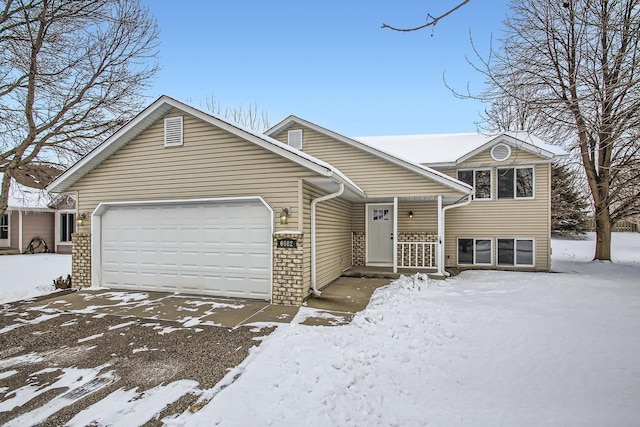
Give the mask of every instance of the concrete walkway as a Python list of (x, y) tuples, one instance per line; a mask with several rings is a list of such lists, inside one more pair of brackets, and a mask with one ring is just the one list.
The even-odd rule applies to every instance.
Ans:
[(259, 324), (273, 324), (294, 322), (307, 325), (335, 326), (349, 323), (355, 314), (366, 307), (375, 289), (390, 283), (391, 279), (346, 277), (341, 277), (323, 289), (320, 297), (311, 296), (302, 307), (270, 304), (266, 301), (222, 298), (151, 292), (123, 291), (108, 289), (82, 289), (76, 292), (62, 294), (28, 304), (28, 307), (66, 312), (175, 321), (186, 326), (206, 325), (233, 328), (244, 325)]

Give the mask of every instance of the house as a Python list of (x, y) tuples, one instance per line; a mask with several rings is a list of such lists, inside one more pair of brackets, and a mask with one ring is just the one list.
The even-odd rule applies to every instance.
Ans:
[[(85, 220), (73, 237), (73, 284), (95, 285), (134, 290), (162, 291), (271, 300), (275, 303), (300, 304), (354, 265), (384, 266), (390, 269), (429, 268), (444, 276), (446, 266), (465, 265), (469, 254), (481, 265), (534, 270), (549, 270), (548, 165), (554, 155), (527, 152), (521, 141), (506, 136), (465, 160), (465, 170), (486, 158), (496, 145), (510, 150), (503, 162), (516, 174), (514, 200), (494, 200), (495, 209), (484, 201), (472, 201), (474, 192), (486, 191), (480, 181), (476, 182), (445, 167), (440, 171), (356, 139), (349, 138), (292, 115), (263, 134), (255, 134), (164, 95), (50, 184), (50, 192), (75, 194), (77, 201), (77, 215)], [(524, 219), (508, 213), (506, 222), (491, 229), (468, 228), (465, 221), (483, 216), (474, 205), (481, 204), (485, 215), (494, 216), (491, 210), (512, 209), (528, 213)], [(535, 213), (521, 207), (523, 191), (534, 191), (528, 202), (537, 203)], [(530, 155), (534, 171), (514, 166), (513, 159), (520, 159)], [(526, 173), (534, 173), (535, 187), (524, 190), (516, 182), (527, 182)], [(508, 245), (517, 262), (506, 265)], [(458, 259), (456, 246), (466, 246), (462, 259)], [(522, 252), (536, 253), (526, 264)], [(496, 172), (489, 179), (499, 180)]]
[(35, 252), (42, 252), (46, 247), (50, 252), (54, 252), (70, 254), (72, 249), (71, 236), (75, 228), (75, 195), (69, 195), (53, 196), (42, 188), (35, 188), (37, 183), (28, 182), (24, 176), (18, 176), (20, 183), (13, 177), (10, 187), (7, 210), (0, 219), (0, 253), (25, 253), (34, 238)]
[(463, 181), (474, 187), (473, 203), (461, 209), (452, 210), (447, 216), (446, 235), (446, 267), (496, 268), (545, 271), (550, 269), (551, 189), (551, 163), (567, 156), (561, 148), (547, 144), (538, 138), (525, 132), (506, 132), (496, 135), (485, 135), (477, 133), (434, 135), (415, 135), (364, 137), (359, 140), (379, 149), (404, 157)]

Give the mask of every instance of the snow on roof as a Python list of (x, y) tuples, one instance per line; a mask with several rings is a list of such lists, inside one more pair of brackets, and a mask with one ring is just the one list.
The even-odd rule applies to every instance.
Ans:
[(551, 145), (528, 133), (522, 132), (505, 132), (497, 134), (465, 133), (439, 134), (415, 135), (376, 136), (356, 137), (355, 139), (375, 148), (388, 152), (403, 158), (411, 159), (415, 162), (423, 164), (431, 164), (450, 163), (455, 161), (488, 143), (504, 135), (511, 137), (535, 147), (549, 152), (559, 157), (566, 154), (561, 147)]
[[(43, 189), (38, 189), (29, 187), (19, 184), (16, 180), (12, 178), (9, 192), (8, 205), (9, 208), (20, 209), (48, 209), (48, 205), (52, 200), (52, 195)], [(1, 181), (4, 175), (0, 172), (0, 179)]]

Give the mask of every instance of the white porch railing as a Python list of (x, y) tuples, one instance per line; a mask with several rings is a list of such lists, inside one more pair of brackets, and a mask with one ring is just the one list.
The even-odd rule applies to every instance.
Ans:
[(437, 268), (436, 260), (437, 242), (398, 242), (399, 250), (398, 268)]

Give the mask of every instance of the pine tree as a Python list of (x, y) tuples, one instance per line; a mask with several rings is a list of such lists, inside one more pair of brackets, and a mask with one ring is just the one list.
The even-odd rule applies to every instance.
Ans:
[(552, 234), (557, 235), (580, 235), (588, 231), (588, 218), (589, 205), (586, 195), (581, 192), (578, 186), (575, 171), (566, 165), (557, 165), (552, 165), (552, 189), (551, 212)]

